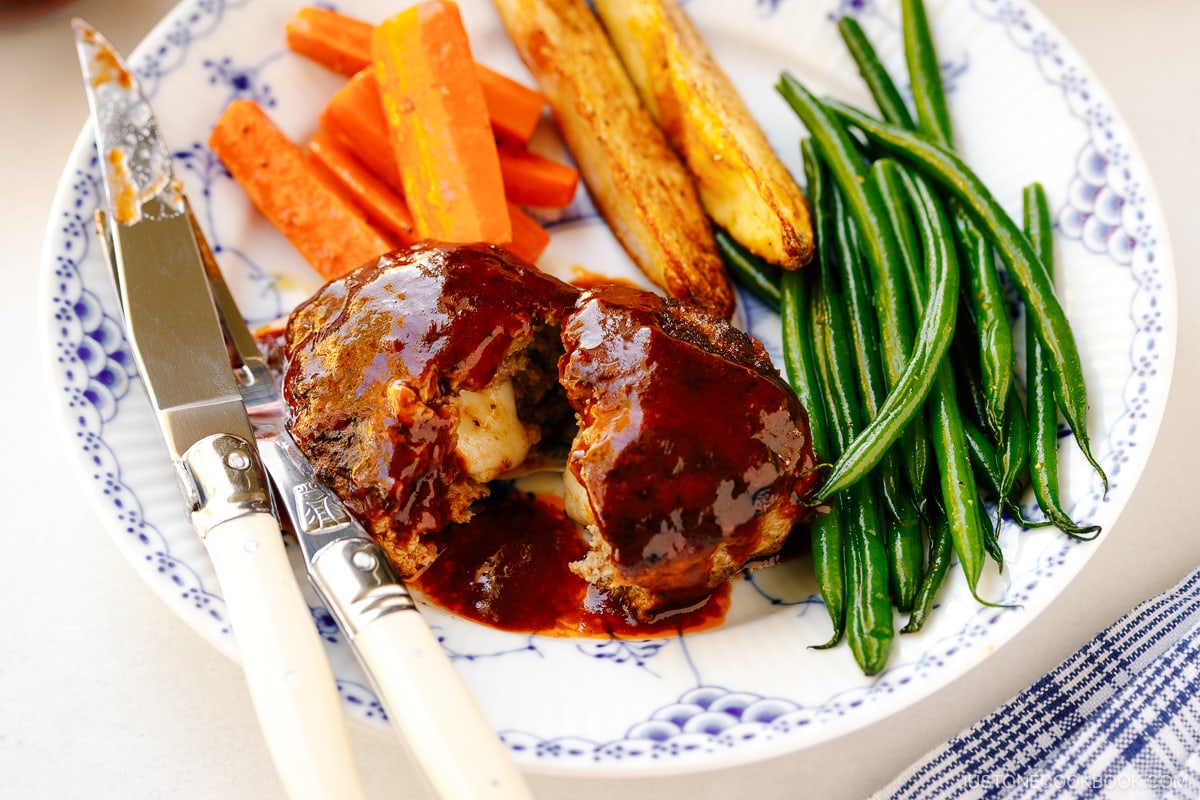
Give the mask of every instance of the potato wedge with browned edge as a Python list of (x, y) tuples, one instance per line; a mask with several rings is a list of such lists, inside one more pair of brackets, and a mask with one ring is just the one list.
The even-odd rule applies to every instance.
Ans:
[(714, 241), (712, 228), (689, 173), (642, 102), (596, 16), (584, 0), (495, 0), (495, 5), (518, 52), (540, 86), (598, 210), (634, 262), (669, 295), (727, 318), (733, 313), (735, 293)]
[(693, 175), (702, 203), (712, 219), (744, 247), (769, 262), (790, 270), (811, 260), (814, 244), (809, 211), (803, 194), (785, 165), (781, 162), (729, 78), (715, 60), (703, 39), (676, 0), (593, 0), (597, 12), (642, 99)]

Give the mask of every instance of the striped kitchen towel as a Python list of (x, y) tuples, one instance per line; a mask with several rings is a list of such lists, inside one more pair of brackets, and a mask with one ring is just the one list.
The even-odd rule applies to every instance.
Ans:
[(927, 755), (872, 798), (1081, 798), (1200, 798), (1200, 569), (1171, 590), (1137, 606), (1056, 668), (1004, 705)]

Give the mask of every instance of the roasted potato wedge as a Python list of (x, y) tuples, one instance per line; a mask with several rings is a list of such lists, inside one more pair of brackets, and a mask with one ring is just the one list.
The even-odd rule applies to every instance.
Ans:
[(812, 258), (814, 243), (808, 206), (793, 177), (772, 149), (738, 92), (711, 54), (699, 33), (675, 0), (594, 0), (595, 8), (642, 99), (693, 175), (703, 204), (712, 220), (752, 253), (787, 270), (807, 263)]
[(577, 163), (594, 202), (633, 261), (670, 295), (727, 318), (734, 312), (735, 294), (714, 242), (711, 225), (690, 174), (639, 97), (601, 25), (584, 0), (495, 0), (495, 5), (520, 56), (542, 88), (560, 130)]

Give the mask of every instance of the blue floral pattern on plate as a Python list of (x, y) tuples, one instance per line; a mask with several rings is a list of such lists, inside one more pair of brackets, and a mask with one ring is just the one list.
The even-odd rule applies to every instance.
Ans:
[[(845, 649), (817, 652), (808, 648), (829, 634), (806, 561), (761, 570), (736, 582), (729, 620), (715, 631), (655, 640), (572, 640), (503, 634), (427, 608), (427, 619), (516, 759), (528, 766), (605, 773), (683, 770), (752, 761), (814, 744), (863, 725), (934, 692), (1016, 634), (1031, 613), (1051, 602), (1095, 550), (1049, 531), (1023, 531), (1007, 523), (999, 534), (1011, 560), (1004, 576), (989, 574), (985, 591), (1026, 611), (980, 607), (952, 579), (926, 632), (898, 641), (890, 668), (872, 680), (858, 674)], [(1173, 264), (1149, 179), (1125, 126), (1085, 65), (1035, 8), (1021, 0), (973, 0), (969, 3), (929, 2), (955, 111), (1009, 83), (1037, 118), (1037, 136), (1016, 109), (989, 124), (966, 115), (957, 121), (965, 150), (993, 186), (1016, 180), (1043, 180), (1055, 205), (1061, 242), (1060, 278), (1086, 354), (1095, 357), (1096, 445), (1113, 485), (1105, 497), (1064, 441), (1065, 474), (1075, 516), (1111, 527), (1143, 467), (1165, 400), (1174, 345)], [(191, 625), (229, 655), (236, 650), (215, 577), (178, 506), (173, 483), (129, 354), (91, 226), (100, 191), (94, 148), (85, 133), (67, 165), (49, 224), (42, 283), (45, 347), (52, 387), (87, 490), (104, 524), (150, 586)], [(131, 59), (175, 151), (175, 166), (241, 303), (256, 324), (277, 317), (317, 287), (311, 272), (260, 222), (204, 142), (207, 130), (229, 99), (256, 98), (298, 141), (311, 131), (317, 112), (339, 81), (274, 44), (291, 9), (279, 2), (185, 0), (147, 39)], [(837, 14), (857, 15), (891, 69), (902, 76), (896, 3), (878, 1), (688, 0), (686, 6), (794, 173), (800, 175), (795, 143), (803, 130), (770, 89), (776, 74), (787, 68), (818, 89), (868, 104), (834, 28)], [(583, 191), (572, 209), (547, 219), (555, 239), (541, 266), (557, 273), (580, 261), (593, 271), (630, 269)], [(348, 712), (382, 727), (385, 715), (327, 612), (309, 595), (315, 623), (325, 640)], [(462, 6), (478, 57), (511, 74), (525, 76), (488, 2), (464, 0)], [(739, 316), (779, 360), (778, 318), (746, 296)], [(1004, 173), (1006, 140), (1039, 171), (1019, 178)], [(395, 9), (375, 0), (355, 6), (355, 14), (378, 19)], [(561, 145), (547, 124), (535, 144), (562, 155)]]

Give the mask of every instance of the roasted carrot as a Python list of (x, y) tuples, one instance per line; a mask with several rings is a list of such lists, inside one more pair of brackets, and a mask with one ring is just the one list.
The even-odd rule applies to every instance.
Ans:
[[(412, 214), (398, 190), (379, 178), (378, 170), (355, 158), (353, 152), (361, 152), (354, 143), (361, 140), (354, 137), (340, 138), (340, 132), (325, 130), (316, 134), (308, 146), (315, 156), (348, 184), (359, 184), (358, 201), (370, 219), (396, 237), (401, 244), (416, 240)], [(539, 222), (510, 200), (509, 205), (509, 217), (512, 224), (512, 241), (502, 247), (534, 264), (550, 241), (550, 233)], [(395, 161), (384, 144), (379, 146), (387, 155), (385, 169), (398, 175)], [(354, 163), (363, 173), (352, 173)], [(338, 164), (342, 159), (351, 162)]]
[(386, 118), (384, 114), (378, 84), (372, 67), (357, 73), (334, 94), (320, 115), (320, 125), (351, 151), (378, 176), (398, 192), (403, 192), (403, 185), (392, 146)]
[(477, 77), (481, 83), (493, 130), (499, 139), (509, 144), (524, 145), (531, 139), (539, 124), (546, 101), (541, 92), (526, 86), (478, 62), (475, 66)]
[[(352, 152), (377, 175), (399, 193), (404, 191), (390, 138), (377, 80), (371, 69), (356, 74), (334, 94), (321, 115), (321, 126)], [(553, 208), (564, 208), (572, 202), (579, 180), (579, 174), (576, 168), (521, 148), (504, 146), (498, 150), (501, 172), (508, 200), (517, 204)]]
[(512, 229), (495, 142), (482, 89), (474, 69), (469, 42), (457, 5), (447, 0), (425, 0), (384, 21), (374, 30), (373, 51), (384, 111), (407, 199), (419, 237), (450, 242), (488, 242), (499, 244), (511, 241)]
[(287, 138), (255, 102), (240, 98), (232, 102), (225, 110), (210, 134), (209, 145), (265, 217), (291, 242), (314, 269), (327, 279), (338, 277), (391, 249), (394, 243), (370, 224), (364, 214), (327, 183), (304, 149)]
[(515, 255), (531, 263), (535, 263), (550, 242), (551, 237), (549, 232), (532, 217), (517, 205), (510, 203), (509, 210), (512, 229), (512, 241), (502, 246)]
[(405, 245), (415, 242), (416, 238), (411, 212), (403, 198), (383, 181), (331, 134), (325, 131), (320, 131), (314, 135), (307, 145), (309, 151), (349, 193), (355, 203), (366, 215), (373, 224), (391, 234), (398, 244)]
[(500, 167), (507, 196), (510, 201), (522, 205), (555, 208), (564, 208), (572, 202), (579, 182), (579, 173), (575, 167), (543, 156), (528, 150), (501, 147), (499, 151)]
[[(372, 64), (371, 43), (374, 27), (368, 22), (320, 7), (304, 7), (295, 13), (286, 24), (287, 44), (290, 49), (340, 74), (350, 77)], [(475, 69), (482, 87), (492, 126), (497, 136), (507, 143), (526, 144), (535, 132), (545, 106), (545, 99), (542, 93), (476, 62)]]
[(372, 24), (320, 7), (303, 7), (293, 14), (285, 26), (286, 41), (288, 48), (339, 74), (350, 77), (371, 64), (371, 43), (373, 28)]

